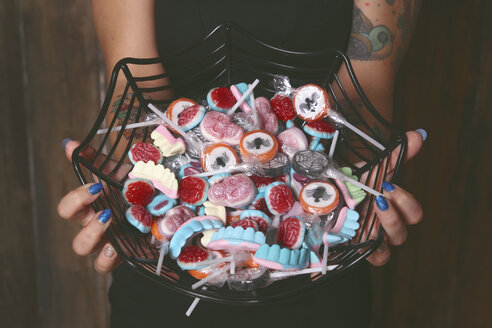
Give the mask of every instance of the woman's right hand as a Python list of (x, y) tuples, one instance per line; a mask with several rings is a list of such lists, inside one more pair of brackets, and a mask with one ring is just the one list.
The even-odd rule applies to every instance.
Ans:
[[(102, 183), (91, 183), (79, 187), (67, 193), (60, 201), (57, 208), (59, 214), (63, 219), (79, 223), (82, 227), (79, 233), (74, 237), (72, 246), (76, 254), (86, 256), (98, 251), (100, 252), (94, 262), (95, 270), (101, 273), (106, 273), (110, 272), (118, 266), (122, 262), (112, 245), (106, 237), (105, 232), (111, 222), (111, 211), (108, 209), (95, 213), (90, 204), (96, 200), (101, 194), (104, 187)], [(73, 151), (81, 143), (70, 140), (64, 143), (64, 148), (68, 160), (71, 161)], [(91, 150), (82, 156), (91, 156)]]

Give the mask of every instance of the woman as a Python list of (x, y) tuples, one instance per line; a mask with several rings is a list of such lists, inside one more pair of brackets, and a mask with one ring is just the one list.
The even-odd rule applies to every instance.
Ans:
[[(359, 81), (370, 100), (385, 118), (391, 121), (395, 73), (408, 44), (418, 5), (416, 0), (372, 0), (351, 2), (344, 0), (318, 1), (252, 1), (246, 2), (224, 1), (182, 1), (178, 2), (145, 0), (94, 0), (93, 5), (94, 20), (109, 75), (119, 59), (126, 57), (147, 58), (156, 57), (163, 52), (178, 49), (204, 36), (215, 26), (224, 21), (234, 21), (243, 26), (258, 38), (283, 48), (302, 51), (335, 48), (345, 49), (351, 59)], [(370, 293), (367, 265), (362, 265), (339, 280), (336, 285), (326, 287), (314, 293), (273, 305), (258, 307), (236, 307), (202, 302), (191, 318), (186, 318), (183, 314), (192, 299), (172, 292), (144, 279), (123, 264), (113, 273), (114, 281), (110, 292), (112, 327), (177, 323), (183, 326), (198, 325), (220, 327), (225, 325), (262, 327), (274, 324), (290, 327), (309, 326), (321, 323), (358, 327), (369, 325)], [(102, 248), (95, 262), (96, 270), (103, 273), (112, 272), (122, 262), (103, 233), (111, 222), (109, 210), (95, 214), (89, 204), (99, 196), (102, 187), (99, 183), (78, 187), (66, 195), (60, 202), (58, 210), (61, 217), (81, 223), (83, 228), (73, 241), (73, 248), (78, 255), (87, 255)], [(377, 202), (377, 216), (385, 231), (385, 239), (381, 247), (366, 259), (373, 265), (383, 265), (390, 257), (389, 245), (400, 245), (407, 239), (406, 225), (418, 223), (422, 218), (422, 209), (414, 197), (400, 187), (384, 183), (384, 198)], [(417, 154), (425, 137), (425, 131), (407, 133), (408, 141), (407, 160)], [(65, 139), (64, 146), (68, 158), (79, 143)], [(139, 75), (150, 75), (164, 67), (140, 70)]]

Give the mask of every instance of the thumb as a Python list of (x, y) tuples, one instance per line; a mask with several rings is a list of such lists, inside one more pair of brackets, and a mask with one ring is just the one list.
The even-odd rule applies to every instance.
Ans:
[[(72, 161), (72, 156), (76, 148), (80, 146), (80, 141), (73, 140), (69, 139), (64, 139), (62, 143), (66, 157), (71, 163)], [(84, 159), (90, 160), (94, 157), (95, 153), (95, 150), (91, 147), (89, 146), (84, 148), (80, 154), (80, 156), (86, 158)]]

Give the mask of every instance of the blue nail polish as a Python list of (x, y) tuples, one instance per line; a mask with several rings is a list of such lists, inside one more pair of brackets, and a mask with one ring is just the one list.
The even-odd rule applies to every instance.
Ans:
[(395, 190), (395, 187), (390, 183), (385, 181), (385, 182), (382, 183), (382, 185), (383, 189), (387, 192), (391, 192)]
[(103, 224), (107, 223), (110, 218), (112, 214), (111, 210), (110, 209), (106, 209), (99, 215), (98, 219), (98, 223), (99, 222)]
[(62, 140), (62, 147), (65, 151), (65, 148), (68, 142), (72, 141), (72, 139), (68, 138), (66, 138)]
[(426, 131), (423, 129), (416, 129), (415, 131), (422, 135), (423, 141), (425, 141), (426, 140), (428, 135)]
[(386, 211), (389, 207), (389, 206), (386, 200), (383, 196), (378, 196), (376, 199), (376, 204), (381, 211)]
[(94, 195), (100, 192), (103, 188), (103, 184), (101, 183), (97, 183), (89, 187), (88, 192), (89, 190), (89, 193)]

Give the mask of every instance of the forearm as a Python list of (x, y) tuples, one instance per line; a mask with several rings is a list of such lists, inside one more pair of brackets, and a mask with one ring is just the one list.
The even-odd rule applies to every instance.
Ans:
[(360, 84), (371, 102), (386, 119), (391, 121), (393, 114), (393, 97), (395, 77), (400, 63), (407, 49), (412, 34), (421, 0), (387, 0), (383, 1), (369, 0), (355, 0), (353, 16), (352, 30), (347, 53), (351, 61)]

